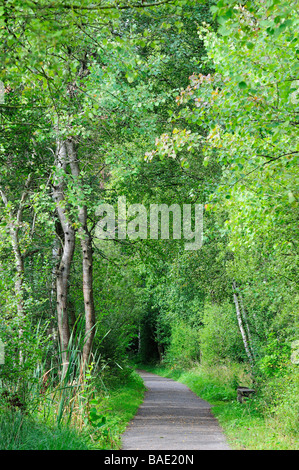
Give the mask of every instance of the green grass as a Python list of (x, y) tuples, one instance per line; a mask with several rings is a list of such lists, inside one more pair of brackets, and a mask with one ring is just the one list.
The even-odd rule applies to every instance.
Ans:
[(118, 382), (115, 386), (110, 389), (108, 395), (99, 403), (99, 412), (103, 414), (106, 418), (106, 424), (101, 428), (97, 444), (97, 448), (106, 449), (121, 449), (121, 436), (128, 424), (133, 418), (143, 400), (145, 388), (142, 379), (134, 371), (124, 383)]
[(18, 411), (10, 411), (8, 410), (1, 413), (0, 418), (0, 450), (85, 450), (89, 448), (86, 440), (82, 438), (76, 430), (70, 427), (48, 427), (45, 423), (34, 420)]
[(299, 445), (298, 436), (286, 433), (284, 426), (272, 417), (265, 417), (259, 410), (259, 401), (252, 399), (245, 404), (233, 403), (226, 405), (216, 405), (212, 410), (226, 434), (231, 447), (236, 449), (255, 450), (299, 450)]
[(101, 427), (93, 426), (87, 421), (83, 426), (77, 427), (73, 424), (66, 424), (62, 422), (59, 426), (53, 416), (57, 411), (53, 401), (46, 420), (41, 413), (25, 414), (19, 410), (13, 410), (3, 406), (0, 410), (0, 450), (81, 450), (104, 449), (119, 449), (121, 445), (121, 435), (129, 422), (134, 416), (139, 406), (143, 400), (145, 387), (142, 380), (134, 371), (125, 377), (112, 383), (110, 388), (104, 390), (99, 390), (93, 399), (91, 406), (95, 407), (99, 416)]
[[(290, 400), (279, 403), (276, 407), (269, 405), (270, 401), (262, 390), (257, 392), (256, 396), (243, 404), (239, 403), (236, 398), (236, 389), (238, 385), (252, 386), (249, 375), (242, 365), (236, 364), (230, 364), (226, 366), (217, 366), (211, 367), (197, 366), (189, 370), (175, 369), (158, 366), (142, 366), (145, 370), (176, 380), (188, 386), (192, 391), (212, 405), (211, 411), (218, 420), (227, 438), (229, 444), (232, 449), (263, 450), (299, 450), (298, 414), (296, 417), (296, 410), (298, 406), (298, 397), (293, 386), (289, 388)], [(277, 386), (273, 383), (273, 389)]]

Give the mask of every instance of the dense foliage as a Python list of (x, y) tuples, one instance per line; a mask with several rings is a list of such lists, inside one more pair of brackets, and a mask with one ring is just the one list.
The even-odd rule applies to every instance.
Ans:
[[(266, 406), (273, 412), (298, 407), (296, 400), (289, 406), (291, 391), (298, 366), (298, 81), (298, 1), (235, 2), (231, 0), (209, 1), (184, 0), (148, 2), (57, 2), (5, 1), (0, 8), (0, 338), (6, 352), (0, 368), (1, 388), (0, 412), (10, 407), (50, 416), (58, 424), (74, 419), (78, 426), (90, 426), (97, 434), (106, 429), (97, 394), (103, 395), (119, 376), (128, 379), (127, 360), (150, 363), (161, 361), (169, 367), (190, 367), (196, 362), (208, 367), (235, 362), (249, 370), (256, 387), (263, 390)], [(149, 215), (152, 204), (203, 205), (203, 244), (199, 250), (186, 250), (184, 239), (150, 239), (149, 226), (146, 237), (122, 236), (123, 225), (118, 219), (120, 195), (125, 200), (128, 213), (133, 204), (142, 204)], [(115, 237), (99, 238), (98, 227), (103, 215), (98, 211), (102, 203), (114, 207), (116, 216)], [(265, 384), (284, 392), (285, 400), (278, 404), (276, 393), (267, 397)], [(54, 410), (46, 412), (48, 402)], [(294, 425), (290, 432), (299, 432)]]

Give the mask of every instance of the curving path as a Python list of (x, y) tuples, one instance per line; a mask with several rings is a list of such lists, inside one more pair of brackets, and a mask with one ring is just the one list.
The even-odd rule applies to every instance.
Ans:
[(161, 377), (154, 374), (142, 371), (138, 371), (145, 383), (147, 389), (144, 400), (135, 417), (131, 422), (122, 436), (122, 450), (230, 450), (227, 442), (217, 421), (210, 411), (211, 405), (197, 396), (186, 386), (171, 379)]

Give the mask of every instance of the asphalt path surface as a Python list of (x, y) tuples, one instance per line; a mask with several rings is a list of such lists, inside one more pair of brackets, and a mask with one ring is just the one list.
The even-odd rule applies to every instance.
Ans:
[(138, 410), (136, 416), (131, 422), (122, 436), (122, 450), (230, 450), (217, 420), (210, 411), (211, 405), (197, 396), (186, 386), (171, 379), (161, 377), (154, 374), (142, 371), (137, 371), (143, 379), (147, 389), (143, 403)]

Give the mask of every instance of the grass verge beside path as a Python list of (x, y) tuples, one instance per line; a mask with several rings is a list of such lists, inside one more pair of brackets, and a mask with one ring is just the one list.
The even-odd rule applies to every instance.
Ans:
[(145, 389), (143, 381), (139, 375), (133, 372), (125, 383), (118, 382), (116, 386), (109, 391), (109, 395), (103, 403), (103, 412), (106, 417), (106, 424), (102, 430), (102, 436), (99, 440), (98, 444), (101, 449), (109, 449), (116, 450), (121, 448), (121, 436), (129, 423), (133, 418), (142, 402), (143, 402)]
[(287, 431), (288, 427), (286, 422), (265, 411), (266, 406), (263, 397), (258, 394), (243, 404), (238, 402), (236, 389), (238, 385), (251, 386), (249, 376), (241, 365), (235, 364), (228, 366), (216, 366), (212, 368), (197, 366), (189, 370), (185, 370), (158, 366), (138, 365), (138, 367), (161, 376), (171, 378), (188, 386), (188, 388), (212, 405), (211, 411), (218, 420), (226, 437), (231, 449), (242, 450), (299, 450), (298, 433)]
[(102, 427), (94, 428), (89, 422), (79, 428), (74, 425), (52, 425), (55, 420), (55, 410), (53, 404), (49, 404), (51, 419), (45, 420), (41, 412), (33, 415), (28, 415), (20, 411), (6, 408), (0, 404), (0, 450), (88, 450), (117, 449), (121, 448), (121, 435), (129, 422), (134, 416), (143, 400), (145, 387), (141, 378), (134, 371), (125, 377), (114, 380), (105, 393), (100, 393), (95, 397), (97, 414), (104, 418)]

